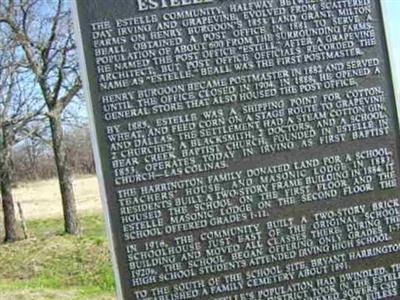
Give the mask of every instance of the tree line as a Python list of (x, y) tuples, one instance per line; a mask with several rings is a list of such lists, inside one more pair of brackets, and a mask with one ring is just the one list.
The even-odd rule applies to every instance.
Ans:
[[(14, 187), (18, 187), (19, 183), (53, 178), (57, 177), (57, 171), (54, 159), (54, 153), (51, 145), (51, 141), (34, 138), (28, 138), (22, 143), (15, 147), (13, 151), (13, 169)], [(95, 173), (95, 168), (90, 139), (90, 133), (87, 124), (83, 126), (79, 126), (71, 128), (67, 128), (64, 135), (66, 146), (66, 150), (68, 154), (68, 164), (71, 170), (72, 174), (86, 175)]]
[[(54, 173), (58, 176), (64, 214), (65, 232), (71, 234), (79, 234), (79, 229), (75, 199), (72, 181), (72, 171), (73, 161), (68, 158), (80, 150), (81, 137), (71, 134), (71, 128), (66, 133), (66, 120), (75, 114), (79, 117), (79, 113), (70, 109), (75, 101), (79, 101), (82, 85), (78, 65), (76, 49), (72, 27), (71, 13), (67, 3), (62, 0), (0, 0), (0, 185), (6, 242), (12, 242), (21, 238), (18, 232), (12, 190), (17, 176), (24, 177), (29, 176), (50, 176)], [(45, 140), (51, 145), (52, 155), (40, 148)], [(86, 168), (93, 170), (92, 160)], [(49, 159), (54, 160), (54, 170), (51, 166)], [(42, 168), (45, 161), (50, 165), (46, 168)], [(17, 164), (15, 159), (14, 155), (18, 157)], [(27, 175), (22, 176), (24, 169)]]

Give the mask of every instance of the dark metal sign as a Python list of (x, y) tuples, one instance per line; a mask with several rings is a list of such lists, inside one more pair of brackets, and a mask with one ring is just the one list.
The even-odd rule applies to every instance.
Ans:
[(380, 1), (269, 0), (255, 1), (193, 0), (74, 0), (79, 47), (91, 117), (94, 147), (113, 257), (120, 299), (393, 299), (399, 297), (400, 259), (400, 210), (398, 181), (399, 163), (399, 127)]

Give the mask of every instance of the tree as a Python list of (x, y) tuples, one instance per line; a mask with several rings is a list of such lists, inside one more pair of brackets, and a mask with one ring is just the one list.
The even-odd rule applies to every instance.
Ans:
[(12, 193), (13, 171), (12, 148), (17, 144), (35, 132), (35, 125), (31, 125), (39, 118), (43, 107), (39, 106), (35, 97), (33, 88), (27, 79), (26, 75), (21, 69), (23, 62), (18, 60), (17, 55), (17, 48), (15, 43), (7, 38), (4, 34), (0, 34), (0, 69), (0, 186), (4, 219), (5, 237), (5, 242), (12, 242), (20, 239), (17, 227), (13, 197)]
[(0, 23), (8, 26), (13, 38), (19, 45), (37, 82), (43, 101), (47, 108), (47, 115), (49, 123), (61, 194), (64, 215), (65, 231), (71, 234), (78, 234), (78, 222), (71, 173), (68, 163), (67, 153), (63, 137), (62, 115), (65, 109), (78, 94), (82, 85), (78, 70), (78, 66), (72, 30), (70, 13), (63, 0), (55, 0), (51, 2), (40, 0), (1, 0), (0, 5)]

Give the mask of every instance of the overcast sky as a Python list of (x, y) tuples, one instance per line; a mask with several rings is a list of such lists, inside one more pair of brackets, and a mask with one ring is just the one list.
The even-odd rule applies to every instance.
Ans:
[(400, 77), (400, 0), (383, 0), (384, 4), (387, 9), (385, 10), (387, 15), (386, 17), (388, 28), (387, 27), (389, 38), (389, 44), (392, 48), (392, 58), (394, 70), (392, 71), (396, 72), (394, 80), (396, 81), (396, 85), (400, 88), (400, 81), (399, 83)]

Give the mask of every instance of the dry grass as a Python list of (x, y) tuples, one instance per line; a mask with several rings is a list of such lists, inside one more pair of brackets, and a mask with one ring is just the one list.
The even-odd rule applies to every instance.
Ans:
[(85, 297), (80, 296), (80, 292), (77, 290), (68, 290), (68, 291), (45, 289), (39, 291), (35, 290), (27, 289), (22, 290), (8, 291), (0, 291), (0, 299), (3, 300), (37, 300), (69, 300), (73, 299), (86, 300), (115, 300), (115, 297), (110, 295), (110, 296), (97, 295), (94, 297), (91, 296)]
[[(36, 219), (57, 217), (62, 216), (62, 208), (58, 182), (55, 178), (50, 180), (40, 181), (27, 183), (23, 183), (13, 190), (14, 199), (22, 204), (23, 211), (26, 219)], [(101, 212), (101, 204), (98, 187), (97, 178), (94, 176), (88, 176), (86, 177), (79, 177), (75, 178), (73, 183), (77, 202), (78, 211), (91, 214)]]
[(62, 300), (69, 300), (77, 297), (78, 293), (75, 291), (61, 291), (43, 290), (39, 292), (34, 290), (26, 289), (27, 290), (4, 291), (0, 291), (0, 299), (10, 299), (29, 300), (33, 299), (40, 300), (57, 299)]
[(69, 236), (64, 234), (61, 199), (57, 180), (47, 180), (21, 184), (13, 190), (15, 201), (21, 202), (26, 220), (30, 239), (11, 244), (3, 244), (2, 220), (0, 220), (0, 300), (45, 300), (50, 299), (65, 300), (115, 300), (114, 289), (114, 282), (102, 215), (97, 180), (94, 176), (87, 176), (74, 179), (74, 187), (76, 196), (82, 234), (81, 236)]

